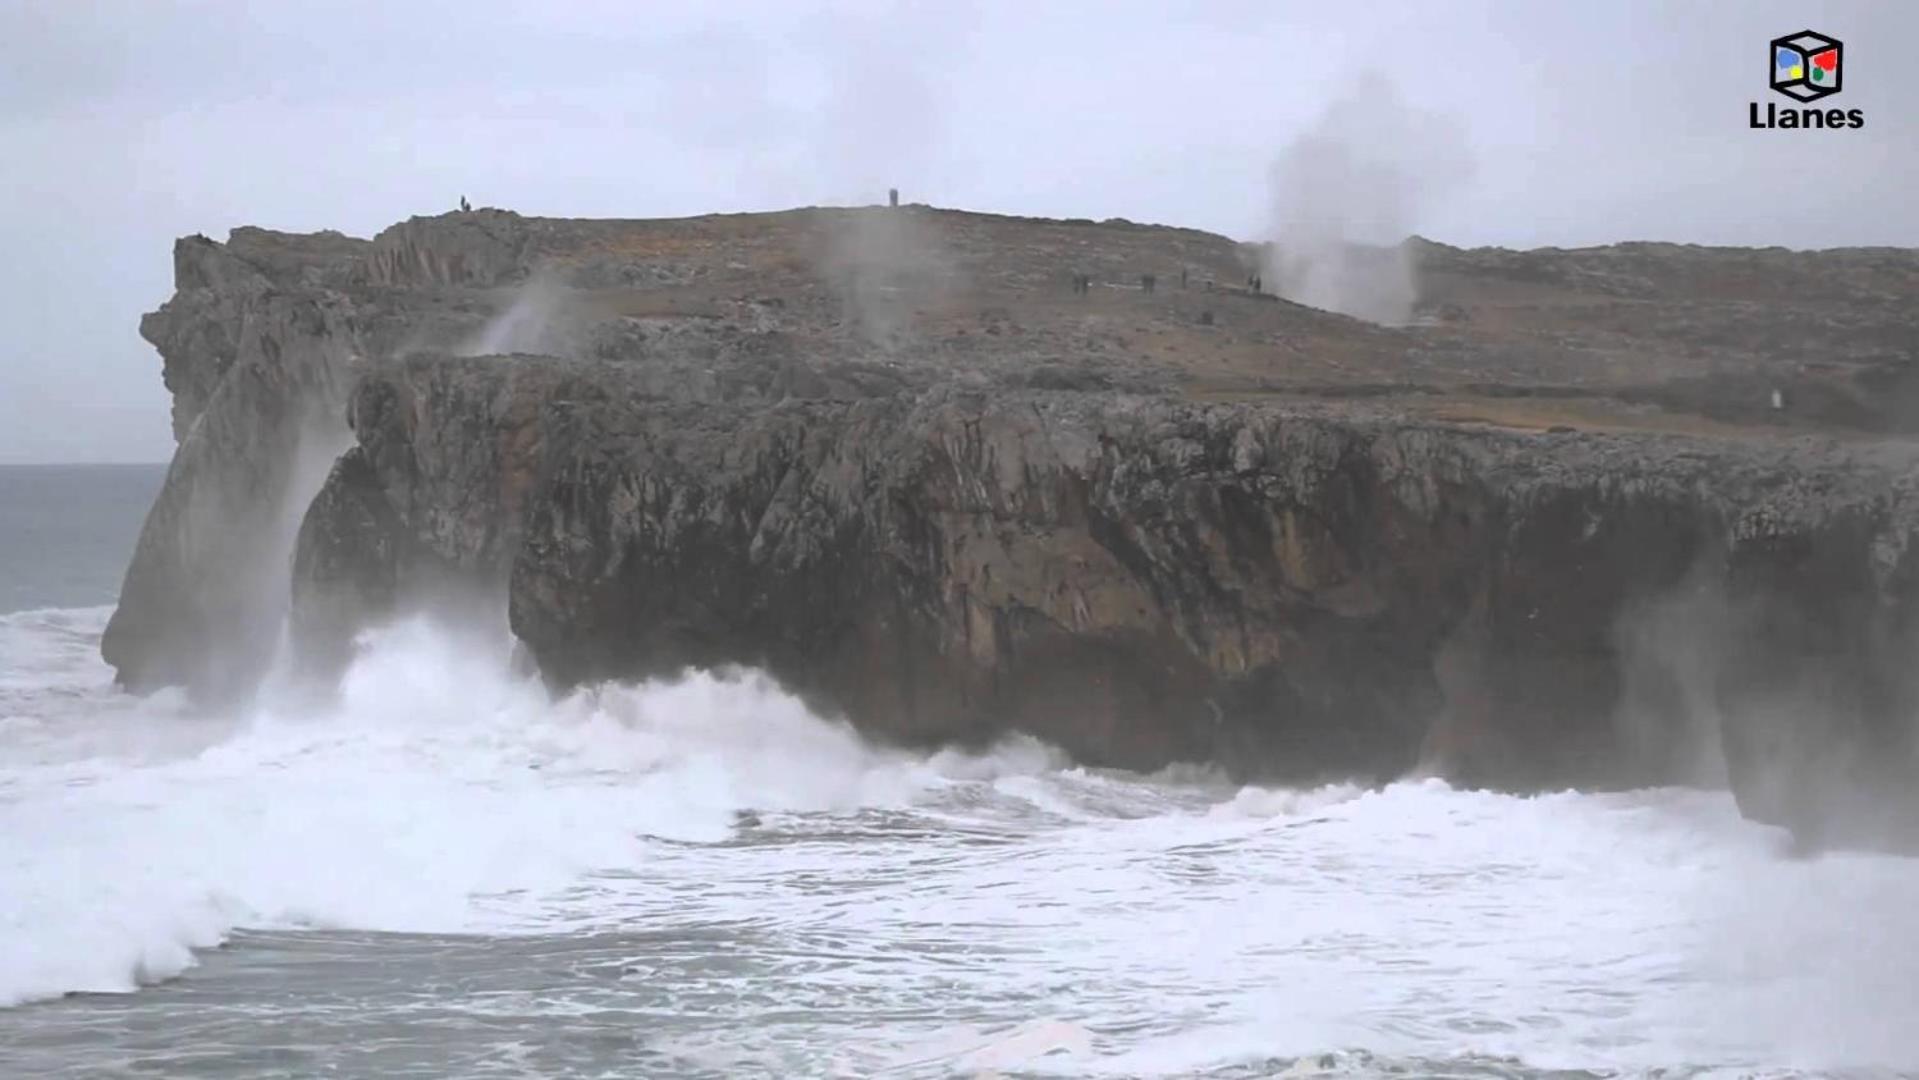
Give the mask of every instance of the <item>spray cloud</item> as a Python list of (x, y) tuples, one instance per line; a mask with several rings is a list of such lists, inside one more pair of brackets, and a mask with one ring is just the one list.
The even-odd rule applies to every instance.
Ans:
[(1407, 322), (1417, 297), (1411, 253), (1400, 243), (1415, 229), (1422, 214), (1470, 175), (1471, 165), (1463, 130), (1449, 118), (1407, 105), (1390, 81), (1373, 72), (1328, 105), (1312, 128), (1289, 143), (1272, 166), (1273, 244), (1268, 250), (1266, 274), (1281, 295), (1294, 301), (1388, 324)]
[(490, 320), (470, 342), (456, 351), (457, 355), (480, 356), (520, 352), (537, 353), (557, 351), (554, 340), (566, 298), (565, 287), (558, 274), (550, 268), (542, 267), (534, 271), (521, 287), (508, 307)]

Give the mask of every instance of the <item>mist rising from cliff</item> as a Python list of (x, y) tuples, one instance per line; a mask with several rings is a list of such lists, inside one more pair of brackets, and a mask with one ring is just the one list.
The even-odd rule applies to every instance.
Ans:
[(1722, 661), (1722, 646), (1731, 621), (1716, 568), (1702, 565), (1670, 592), (1626, 608), (1614, 627), (1613, 639), (1619, 660), (1621, 686), (1615, 730), (1636, 774), (1654, 782), (1716, 788), (1729, 786), (1716, 688)]
[(567, 288), (557, 272), (547, 268), (535, 270), (521, 286), (509, 306), (490, 320), (471, 340), (455, 350), (455, 355), (470, 356), (497, 355), (511, 353), (556, 353), (561, 351), (557, 340), (567, 299)]
[(1820, 632), (1848, 636), (1845, 645), (1829, 656), (1820, 646), (1788, 645), (1773, 637), (1779, 626), (1802, 624), (1810, 615), (1765, 587), (1729, 596), (1725, 565), (1708, 558), (1668, 591), (1626, 606), (1612, 635), (1621, 682), (1614, 731), (1631, 782), (1732, 790), (1747, 818), (1788, 828), (1805, 852), (1836, 846), (1910, 853), (1919, 850), (1919, 803), (1910, 798), (1906, 780), (1919, 735), (1910, 706), (1910, 678), (1897, 671), (1910, 648), (1893, 630), (1874, 626), (1852, 639), (1856, 627), (1834, 626)]
[(955, 289), (958, 283), (951, 261), (943, 256), (937, 233), (913, 207), (865, 208), (832, 212), (822, 269), (839, 294), (845, 317), (864, 341), (883, 349), (898, 347), (911, 330), (917, 304), (934, 301)]
[(1290, 300), (1391, 325), (1406, 323), (1417, 300), (1416, 271), (1411, 254), (1401, 242), (1418, 228), (1423, 212), (1470, 175), (1470, 157), (1462, 128), (1451, 118), (1413, 108), (1383, 75), (1369, 74), (1327, 106), (1312, 128), (1289, 143), (1271, 167), (1272, 246), (1267, 249), (1265, 273), (1272, 288)]
[[(291, 660), (287, 624), (292, 592), (292, 568), (298, 535), (307, 510), (323, 486), (336, 460), (352, 445), (353, 435), (344, 421), (344, 407), (335, 399), (314, 404), (301, 421), (278, 498), (267, 521), (264, 541), (253, 548), (256, 558), (229, 560), (225, 572), (237, 576), (237, 593), (251, 598), (249, 639), (244, 647), (209, 650), (204, 662), (210, 669), (199, 683), (203, 695), (222, 705), (250, 700), (265, 682), (276, 678), (276, 667)], [(195, 521), (195, 527), (210, 530), (233, 528), (224, 507)]]

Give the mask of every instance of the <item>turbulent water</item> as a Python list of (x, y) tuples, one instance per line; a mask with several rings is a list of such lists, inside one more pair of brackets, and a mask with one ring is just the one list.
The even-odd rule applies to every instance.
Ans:
[(96, 651), (107, 608), (62, 606), (0, 616), (0, 1076), (1255, 1076), (1821, 1075), (1919, 1070), (1919, 861), (1858, 855), (1793, 858), (1781, 834), (1741, 821), (1725, 794), (1681, 791), (1506, 797), (1411, 780), (1379, 790), (1234, 788), (1199, 770), (1145, 777), (1077, 769), (1036, 743), (921, 756), (872, 748), (750, 674), (703, 673), (672, 684), (599, 688), (555, 703), (535, 684), (509, 676), (503, 633), (408, 623), (369, 640), (336, 698), (319, 702), (276, 689), (247, 711), (208, 716), (175, 697), (118, 696)]

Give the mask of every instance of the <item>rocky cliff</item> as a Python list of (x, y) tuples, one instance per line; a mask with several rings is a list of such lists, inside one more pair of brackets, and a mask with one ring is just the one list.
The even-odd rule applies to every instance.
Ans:
[(182, 241), (178, 295), (142, 326), (166, 359), (182, 447), (143, 540), (105, 650), (128, 682), (229, 690), (260, 669), (263, 629), (292, 601), (293, 640), (311, 664), (338, 665), (365, 624), (461, 592), (507, 597), (512, 628), (553, 685), (753, 663), (876, 736), (907, 742), (981, 741), (1011, 730), (1034, 732), (1092, 763), (1141, 768), (1200, 759), (1252, 778), (1391, 777), (1419, 767), (1502, 788), (1729, 781), (1749, 812), (1819, 841), (1888, 843), (1916, 835), (1913, 639), (1919, 445), (1907, 440), (1919, 259), (1906, 251), (1756, 252), (1642, 245), (1569, 252), (1465, 251), (1409, 241), (1427, 287), (1414, 326), (1383, 329), (1247, 290), (1263, 253), (1205, 233), (1121, 223), (1034, 221), (908, 207), (638, 222), (549, 221), (490, 211), (409, 221), (368, 242), (240, 231), (225, 245)]

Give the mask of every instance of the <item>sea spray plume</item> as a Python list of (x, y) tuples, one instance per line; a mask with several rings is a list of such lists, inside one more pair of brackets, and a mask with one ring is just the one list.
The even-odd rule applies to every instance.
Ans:
[(1418, 296), (1411, 254), (1401, 243), (1418, 225), (1422, 213), (1471, 175), (1470, 160), (1463, 132), (1452, 119), (1407, 105), (1389, 80), (1373, 72), (1328, 106), (1312, 128), (1289, 143), (1272, 166), (1273, 244), (1267, 249), (1265, 275), (1279, 294), (1290, 300), (1387, 324), (1405, 323)]
[(1622, 678), (1614, 725), (1621, 751), (1635, 775), (1673, 784), (1723, 789), (1728, 783), (1716, 689), (1726, 637), (1733, 618), (1723, 590), (1723, 566), (1706, 559), (1667, 592), (1626, 606), (1612, 632)]
[(330, 402), (311, 410), (305, 419), (293, 452), (287, 480), (271, 519), (271, 537), (250, 588), (263, 599), (262, 611), (272, 624), (261, 629), (270, 632), (273, 644), (264, 666), (256, 670), (235, 672), (229, 677), (257, 689), (255, 680), (275, 678), (276, 670), (288, 661), (288, 623), (293, 587), (292, 575), (296, 543), (307, 510), (325, 483), (335, 462), (352, 444), (353, 439), (339, 406)]
[[(864, 344), (892, 354), (905, 346), (917, 311), (942, 296), (952, 279), (952, 261), (942, 255), (936, 214), (910, 204), (924, 198), (925, 178), (936, 175), (945, 122), (935, 57), (950, 57), (965, 38), (971, 18), (967, 13), (894, 10), (889, 6), (866, 14), (839, 13), (826, 18), (834, 45), (829, 61), (830, 90), (809, 141), (821, 187), (855, 208), (821, 210), (826, 233), (820, 261), (823, 274), (839, 294), (845, 321)], [(902, 52), (900, 41), (918, 37), (926, 48)], [(892, 198), (893, 192), (909, 206), (866, 206)]]
[(558, 271), (551, 267), (542, 267), (535, 270), (522, 285), (507, 308), (495, 316), (466, 344), (455, 350), (456, 355), (475, 356), (521, 353), (564, 354), (562, 332), (567, 320), (563, 317), (567, 301), (567, 288)]
[[(333, 364), (324, 366), (305, 400), (280, 401), (292, 415), (257, 441), (261, 452), (236, 460), (216, 461), (212, 425), (197, 425), (169, 472), (168, 487), (151, 511), (114, 620), (102, 640), (103, 657), (120, 668), (120, 684), (143, 692), (169, 685), (184, 685), (204, 704), (229, 706), (249, 701), (278, 658), (289, 604), (293, 547), (307, 507), (324, 482), (334, 461), (352, 442), (339, 405), (342, 394)], [(142, 560), (166, 564), (170, 580)]]
[(1919, 647), (1911, 628), (1912, 584), (1906, 574), (1879, 587), (1882, 595), (1843, 597), (1814, 561), (1831, 555), (1816, 552), (1790, 574), (1748, 575), (1732, 602), (1713, 688), (1722, 723), (1724, 753), (1733, 791), (1746, 818), (1787, 827), (1802, 851), (1839, 847), (1908, 853), (1919, 850), (1919, 799), (1913, 796), (1919, 767), (1919, 672), (1911, 662)]
[(829, 210), (824, 271), (839, 293), (846, 318), (865, 342), (891, 352), (904, 345), (916, 310), (957, 293), (960, 281), (950, 259), (944, 255), (937, 231), (923, 211), (909, 207)]

